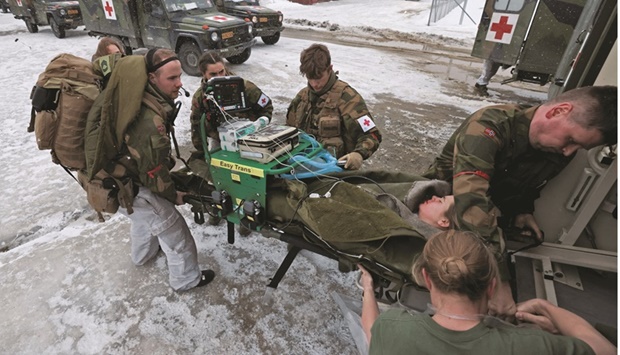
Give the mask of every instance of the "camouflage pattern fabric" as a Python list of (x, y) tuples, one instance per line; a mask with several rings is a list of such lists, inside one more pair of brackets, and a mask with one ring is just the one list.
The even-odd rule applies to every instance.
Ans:
[(300, 129), (316, 137), (318, 141), (324, 144), (327, 137), (322, 137), (319, 133), (319, 118), (332, 116), (340, 118), (340, 137), (344, 142), (343, 151), (337, 153), (337, 158), (354, 151), (359, 153), (363, 159), (368, 159), (378, 148), (382, 139), (381, 133), (377, 127), (372, 128), (365, 132), (357, 120), (363, 116), (367, 116), (374, 121), (363, 99), (359, 93), (345, 82), (338, 79), (334, 72), (326, 87), (321, 93), (317, 93), (308, 86), (302, 89), (292, 101), (288, 108), (286, 124)]
[[(501, 230), (498, 226), (498, 217), (509, 219), (519, 214), (534, 212), (534, 200), (539, 197), (539, 192), (551, 178), (558, 174), (573, 158), (557, 154), (538, 151), (530, 146), (528, 137), (531, 120), (538, 107), (530, 107), (514, 105), (498, 105), (484, 108), (474, 113), (456, 130), (430, 168), (423, 177), (441, 179), (452, 183), (457, 217), (461, 229), (475, 231), (494, 244), (499, 261), (504, 250), (504, 242)], [(507, 278), (506, 270), (502, 270), (502, 280)]]
[(169, 135), (172, 125), (174, 110), (172, 101), (163, 97), (161, 93), (149, 83), (146, 89), (146, 93), (152, 95), (161, 107), (161, 111), (157, 112), (147, 105), (143, 104), (140, 113), (133, 124), (128, 127), (125, 135), (126, 151), (125, 158), (120, 159), (128, 171), (134, 182), (149, 189), (155, 193), (174, 203), (176, 199), (176, 189), (169, 171), (174, 167), (175, 162), (171, 155), (171, 143)]
[[(200, 124), (202, 115), (206, 114), (205, 124), (207, 136), (219, 142), (219, 137), (217, 128), (221, 123), (211, 119), (207, 109), (207, 106), (203, 94), (204, 78), (200, 87), (194, 94), (192, 100), (192, 105), (190, 117), (192, 143), (195, 149), (191, 154), (187, 164), (199, 175), (209, 179), (208, 166), (205, 162), (205, 157), (201, 133)], [(246, 103), (251, 109), (245, 112), (236, 113), (235, 117), (247, 119), (254, 121), (263, 116), (267, 117), (271, 120), (273, 109), (272, 100), (266, 95), (255, 84), (248, 80), (244, 80), (246, 99)]]

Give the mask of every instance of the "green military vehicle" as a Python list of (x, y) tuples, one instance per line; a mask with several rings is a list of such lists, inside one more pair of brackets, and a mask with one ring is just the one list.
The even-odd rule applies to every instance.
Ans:
[(65, 29), (75, 29), (83, 24), (78, 1), (52, 0), (9, 0), (9, 7), (15, 18), (24, 21), (29, 32), (34, 33), (38, 32), (38, 26), (45, 26), (50, 25), (55, 36), (59, 38), (65, 38), (66, 34)]
[(284, 28), (283, 25), (283, 16), (281, 12), (277, 11), (261, 6), (258, 0), (215, 0), (217, 6), (219, 11), (241, 18), (253, 24), (253, 35), (262, 39), (265, 44), (272, 45), (278, 42), (280, 38), (280, 34)]
[(118, 38), (123, 44), (127, 53), (132, 53), (132, 49), (160, 47), (174, 50), (179, 57), (184, 71), (189, 75), (200, 76), (198, 61), (203, 52), (211, 51), (216, 52), (233, 64), (241, 64), (251, 56), (251, 48), (256, 42), (252, 35), (252, 24), (239, 19), (219, 12), (210, 0), (104, 0), (81, 0), (80, 4), (86, 28), (91, 36), (108, 36)]

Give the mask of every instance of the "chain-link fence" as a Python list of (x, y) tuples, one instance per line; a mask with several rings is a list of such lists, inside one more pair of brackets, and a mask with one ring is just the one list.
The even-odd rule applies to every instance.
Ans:
[(438, 21), (444, 17), (457, 7), (461, 8), (462, 12), (460, 18), (459, 25), (461, 25), (463, 21), (463, 17), (466, 15), (475, 25), (476, 23), (469, 15), (466, 11), (467, 4), (467, 0), (433, 0), (427, 26)]

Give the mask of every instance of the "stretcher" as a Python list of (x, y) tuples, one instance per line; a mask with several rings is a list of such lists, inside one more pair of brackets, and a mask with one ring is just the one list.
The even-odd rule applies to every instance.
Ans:
[(226, 219), (228, 226), (228, 243), (235, 243), (235, 224), (244, 226), (266, 237), (279, 239), (289, 245), (288, 253), (266, 286), (276, 289), (300, 250), (306, 250), (336, 260), (340, 271), (345, 272), (357, 270), (356, 264), (361, 264), (373, 274), (378, 294), (393, 302), (404, 286), (415, 286), (411, 276), (412, 264), (423, 248), (426, 239), (439, 230), (420, 221), (402, 202), (414, 183), (426, 180), (414, 175), (381, 171), (347, 172), (337, 169), (326, 169), (327, 165), (335, 165), (335, 160), (326, 164), (325, 151), (302, 135), (299, 145), (284, 157), (265, 163), (241, 158), (238, 153), (220, 150), (209, 154), (212, 184), (199, 179), (188, 185), (185, 177), (185, 190), (189, 192), (186, 201), (191, 202), (196, 223), (205, 223), (204, 213)]

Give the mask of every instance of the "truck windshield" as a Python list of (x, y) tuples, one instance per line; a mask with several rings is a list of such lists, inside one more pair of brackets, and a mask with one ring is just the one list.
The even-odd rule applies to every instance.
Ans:
[(211, 0), (164, 0), (166, 8), (169, 12), (181, 11), (185, 11), (197, 9), (210, 9), (214, 7), (214, 6)]
[(260, 6), (259, 1), (257, 0), (225, 0), (226, 3), (234, 5), (247, 6)]

